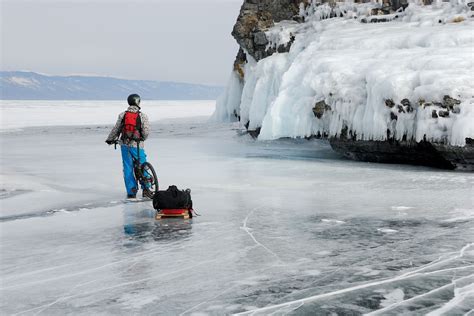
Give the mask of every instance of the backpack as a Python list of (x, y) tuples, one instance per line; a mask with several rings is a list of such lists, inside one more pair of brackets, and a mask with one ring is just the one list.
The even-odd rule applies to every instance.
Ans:
[(140, 112), (132, 112), (126, 111), (123, 120), (122, 124), (123, 128), (122, 129), (122, 139), (129, 140), (140, 140), (142, 139), (141, 130), (141, 121)]
[(171, 209), (186, 209), (191, 210), (193, 206), (192, 205), (192, 201), (190, 191), (189, 189), (185, 190), (179, 190), (175, 185), (171, 185), (167, 190), (161, 190), (155, 193), (153, 200), (153, 206), (156, 210)]

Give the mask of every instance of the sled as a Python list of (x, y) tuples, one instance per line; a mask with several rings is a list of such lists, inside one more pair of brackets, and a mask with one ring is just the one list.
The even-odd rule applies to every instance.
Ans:
[(187, 209), (163, 209), (156, 213), (155, 219), (157, 220), (161, 220), (163, 218), (179, 218), (188, 219), (192, 217), (192, 215), (191, 210)]

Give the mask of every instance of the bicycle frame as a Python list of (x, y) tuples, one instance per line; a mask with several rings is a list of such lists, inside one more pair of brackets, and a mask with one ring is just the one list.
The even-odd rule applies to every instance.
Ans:
[(134, 158), (132, 154), (133, 167), (137, 182), (141, 182), (141, 181), (144, 177), (144, 176), (141, 169), (142, 165), (140, 161), (140, 149), (139, 144), (140, 146), (140, 141), (137, 141), (137, 158)]
[[(155, 186), (155, 191), (159, 190), (159, 186), (155, 171), (154, 171), (153, 167), (150, 163), (146, 162), (142, 164), (140, 160), (140, 141), (137, 141), (137, 155), (136, 159), (132, 154), (133, 170), (134, 176), (136, 181), (142, 184), (147, 182), (154, 186)], [(114, 144), (115, 149), (117, 149), (118, 141), (115, 141)], [(131, 147), (130, 150), (134, 150)], [(144, 169), (146, 165), (146, 171)], [(150, 181), (151, 178), (151, 183)]]

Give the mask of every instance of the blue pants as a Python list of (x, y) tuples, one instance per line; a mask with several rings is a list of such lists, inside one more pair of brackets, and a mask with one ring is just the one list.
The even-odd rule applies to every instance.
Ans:
[[(134, 159), (138, 159), (137, 147), (132, 147), (125, 145), (121, 145), (121, 150), (123, 166), (124, 181), (126, 186), (127, 194), (131, 195), (137, 193), (138, 189), (137, 179), (135, 179), (133, 161), (132, 156)], [(139, 152), (140, 160), (140, 164), (146, 163), (146, 154), (144, 150), (140, 148)], [(150, 186), (149, 184), (141, 183), (142, 190)]]

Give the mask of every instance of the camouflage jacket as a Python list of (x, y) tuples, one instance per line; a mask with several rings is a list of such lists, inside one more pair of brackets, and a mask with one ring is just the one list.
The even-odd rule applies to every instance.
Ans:
[[(116, 123), (107, 138), (107, 141), (111, 141), (118, 140), (121, 135), (123, 126), (123, 122), (125, 114), (125, 112), (119, 113), (119, 115)], [(148, 118), (146, 114), (140, 112), (141, 124), (141, 132), (143, 140), (140, 143), (140, 148), (144, 148), (144, 141), (148, 138), (150, 131), (150, 126)], [(124, 139), (120, 139), (120, 144), (136, 147), (137, 145), (136, 140)], [(135, 113), (141, 110), (136, 106), (129, 106), (126, 111)]]

